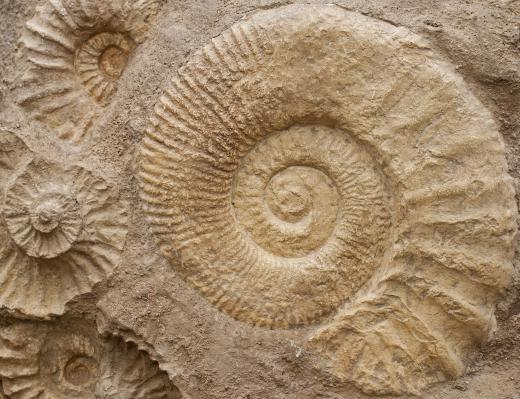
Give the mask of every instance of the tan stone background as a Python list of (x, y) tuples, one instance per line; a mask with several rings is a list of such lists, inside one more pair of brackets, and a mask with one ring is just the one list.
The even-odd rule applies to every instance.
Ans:
[[(346, 386), (335, 385), (312, 367), (313, 359), (304, 349), (304, 330), (274, 331), (254, 328), (234, 320), (218, 311), (181, 280), (160, 254), (145, 224), (138, 200), (134, 156), (153, 106), (164, 84), (194, 51), (245, 15), (296, 1), (203, 1), (168, 1), (151, 30), (150, 39), (140, 47), (128, 65), (113, 102), (107, 108), (95, 138), (86, 150), (79, 155), (65, 144), (56, 144), (42, 124), (32, 121), (13, 102), (13, 93), (17, 86), (19, 48), (18, 39), (24, 24), (33, 15), (37, 0), (0, 0), (0, 128), (7, 128), (18, 133), (32, 149), (55, 157), (77, 160), (93, 169), (101, 168), (108, 178), (116, 181), (130, 205), (130, 229), (122, 264), (110, 280), (96, 287), (96, 291), (69, 305), (72, 314), (88, 317), (96, 313), (101, 327), (117, 332), (138, 342), (160, 363), (187, 398), (199, 399), (214, 398), (253, 399), (360, 398), (365, 397)], [(520, 184), (520, 1), (462, 1), (355, 0), (334, 2), (346, 8), (410, 29), (426, 38), (440, 55), (454, 64), (476, 95), (492, 112), (506, 141), (509, 166), (518, 192)], [(512, 399), (520, 397), (520, 275), (517, 270), (514, 285), (498, 309), (499, 327), (494, 340), (480, 352), (464, 378), (433, 387), (425, 394), (424, 398), (483, 398)], [(330, 3), (329, 0), (300, 3)]]

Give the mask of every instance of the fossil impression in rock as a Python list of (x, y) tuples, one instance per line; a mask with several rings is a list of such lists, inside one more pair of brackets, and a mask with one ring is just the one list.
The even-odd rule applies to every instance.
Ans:
[(65, 399), (180, 399), (181, 395), (176, 387), (170, 382), (166, 373), (160, 370), (157, 363), (152, 361), (144, 351), (139, 350), (135, 344), (126, 342), (115, 336), (100, 337), (93, 328), (82, 326), (78, 321), (73, 328), (60, 325), (16, 324), (0, 329), (0, 377), (2, 377), (4, 390), (8, 397), (14, 399), (44, 398)]
[(293, 5), (257, 14), (233, 26), (198, 52), (180, 69), (158, 103), (142, 146), (140, 172), (143, 205), (152, 230), (159, 239), (162, 251), (184, 278), (219, 309), (239, 320), (259, 326), (292, 327), (321, 323), (310, 334), (310, 343), (323, 358), (322, 368), (342, 381), (353, 382), (365, 392), (379, 394), (415, 393), (428, 384), (460, 375), (475, 346), (485, 341), (494, 326), (494, 303), (510, 281), (517, 208), (504, 154), (504, 145), (489, 112), (477, 100), (451, 66), (436, 57), (424, 41), (407, 30), (332, 6)]
[(23, 78), (24, 86), (20, 96), (20, 103), (29, 110), (39, 119), (44, 121), (62, 137), (80, 143), (90, 130), (103, 107), (107, 105), (117, 88), (118, 82), (136, 46), (144, 41), (150, 24), (164, 0), (117, 0), (113, 1), (99, 0), (46, 0), (31, 20), (27, 22), (25, 31), (22, 38), (28, 63), (28, 69)]
[(0, 189), (3, 197), (0, 218), (0, 305), (12, 311), (32, 316), (41, 317), (63, 314), (65, 304), (76, 296), (90, 291), (94, 284), (105, 278), (119, 262), (126, 235), (126, 212), (119, 202), (115, 192), (104, 179), (79, 166), (67, 167), (38, 158), (33, 158), (31, 153), (19, 139), (7, 132), (0, 132), (1, 143), (11, 143), (0, 147)]

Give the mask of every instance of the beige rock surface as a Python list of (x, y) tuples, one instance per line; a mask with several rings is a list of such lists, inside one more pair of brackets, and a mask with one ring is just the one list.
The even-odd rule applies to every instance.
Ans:
[[(30, 0), (0, 3), (3, 18), (0, 69), (0, 128), (5, 131), (0, 176), (2, 199), (1, 257), (12, 248), (44, 265), (73, 251), (78, 236), (77, 205), (68, 201), (78, 182), (74, 178), (69, 190), (35, 205), (33, 193), (8, 197), (19, 187), (31, 187), (26, 175), (65, 183), (74, 170), (100, 177), (113, 194), (109, 203), (129, 216), (111, 218), (109, 231), (87, 230), (117, 242), (117, 259), (108, 257), (108, 270), (76, 292), (73, 270), (87, 271), (90, 262), (45, 269), (69, 296), (49, 298), (50, 303), (61, 303), (59, 311), (43, 310), (31, 296), (31, 283), (42, 289), (32, 270), (14, 269), (10, 301), (3, 301), (0, 357), (3, 393), (16, 398), (6, 370), (15, 370), (5, 348), (6, 335), (22, 326), (28, 330), (6, 337), (19, 358), (52, 365), (34, 373), (33, 385), (62, 396), (69, 385), (46, 372), (64, 363), (44, 348), (54, 345), (69, 354), (91, 352), (97, 364), (129, 364), (137, 356), (144, 369), (161, 376), (157, 397), (216, 398), (360, 398), (383, 393), (419, 393), (426, 398), (514, 398), (519, 390), (520, 351), (518, 343), (518, 259), (514, 254), (517, 212), (512, 186), (519, 187), (520, 77), (520, 4), (516, 1), (362, 1), (336, 2), (308, 1), (320, 7), (280, 7), (293, 2), (208, 0), (201, 2)], [(127, 369), (94, 366), (96, 375), (113, 376), (74, 388), (86, 397), (154, 397), (146, 393), (136, 394), (129, 385), (114, 384)], [(66, 96), (38, 95), (28, 78), (72, 87)], [(72, 362), (70, 380), (79, 382), (95, 364), (85, 359)], [(74, 44), (60, 61), (53, 40), (61, 33)], [(68, 16), (86, 27), (77, 34), (60, 28), (58, 20)], [(46, 229), (55, 233), (55, 241), (27, 240), (22, 230), (49, 238)], [(69, 72), (56, 73), (55, 64), (63, 61)], [(100, 93), (93, 84), (98, 78), (105, 89)], [(16, 339), (35, 337), (32, 346)], [(23, 321), (21, 317), (51, 319)]]

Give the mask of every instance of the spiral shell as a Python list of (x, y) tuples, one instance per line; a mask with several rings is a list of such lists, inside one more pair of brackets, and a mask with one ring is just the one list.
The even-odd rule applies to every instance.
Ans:
[(68, 251), (77, 240), (82, 227), (82, 217), (80, 213), (79, 204), (69, 191), (70, 187), (64, 185), (60, 186), (52, 182), (45, 182), (43, 186), (35, 187), (35, 192), (31, 192), (26, 189), (30, 186), (33, 175), (38, 173), (38, 167), (45, 166), (35, 162), (30, 165), (7, 193), (4, 210), (6, 224), (12, 238), (18, 246), (24, 250), (27, 255), (37, 258), (53, 258)]
[[(71, 397), (85, 399), (92, 396), (88, 394), (95, 390), (96, 382), (100, 373), (100, 359), (102, 355), (102, 346), (97, 340), (84, 332), (76, 331), (67, 331), (63, 329), (51, 329), (42, 341), (39, 353), (31, 355), (38, 360), (38, 372), (34, 376), (34, 388), (40, 389), (48, 395), (54, 397), (70, 398)], [(13, 385), (8, 384), (10, 393), (16, 393), (17, 380), (15, 376)]]
[(65, 399), (180, 399), (180, 392), (169, 380), (167, 374), (159, 369), (157, 363), (153, 362), (146, 353), (140, 350), (133, 343), (127, 343), (115, 336), (100, 337), (92, 326), (76, 321), (74, 327), (62, 325), (14, 324), (0, 331), (0, 374), (5, 392), (11, 399), (42, 398)]
[(22, 38), (29, 67), (23, 79), (24, 88), (20, 94), (20, 103), (56, 131), (61, 137), (80, 143), (90, 131), (104, 106), (108, 104), (112, 96), (117, 89), (118, 81), (137, 45), (145, 40), (147, 31), (164, 0), (118, 0), (114, 1), (96, 0), (46, 0), (33, 19), (27, 22), (25, 31)]
[[(94, 284), (105, 278), (119, 262), (126, 235), (126, 212), (119, 202), (115, 192), (103, 179), (78, 166), (66, 167), (38, 158), (32, 159), (31, 152), (26, 148), (19, 147), (20, 158), (15, 158), (13, 152), (2, 147), (0, 151), (0, 174), (6, 175), (9, 170), (13, 175), (7, 188), (1, 187), (5, 197), (0, 218), (0, 234), (2, 238), (0, 250), (0, 305), (30, 316), (45, 317), (63, 313), (65, 304), (76, 296), (90, 291)], [(1, 141), (15, 141), (11, 134), (3, 132)], [(19, 162), (25, 158), (27, 162)]]
[(236, 24), (199, 51), (181, 68), (159, 101), (142, 146), (140, 172), (143, 205), (153, 233), (158, 237), (162, 250), (183, 277), (217, 307), (237, 319), (260, 326), (291, 327), (321, 322), (309, 340), (323, 360), (322, 368), (342, 381), (351, 381), (368, 393), (415, 393), (428, 384), (463, 373), (465, 361), (477, 345), (486, 340), (494, 324), (494, 303), (510, 281), (517, 211), (501, 138), (490, 115), (449, 66), (435, 57), (423, 40), (404, 29), (332, 6), (294, 5), (262, 12)]

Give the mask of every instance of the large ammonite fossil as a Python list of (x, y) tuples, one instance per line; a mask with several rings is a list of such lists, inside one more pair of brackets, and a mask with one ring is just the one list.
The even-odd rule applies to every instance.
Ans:
[(157, 363), (151, 360), (146, 352), (139, 350), (135, 344), (127, 342), (116, 336), (100, 337), (93, 327), (77, 320), (73, 326), (55, 325), (44, 325), (32, 323), (19, 323), (0, 329), (0, 375), (5, 393), (12, 399), (41, 398), (68, 399), (180, 399), (181, 395), (176, 386), (171, 383), (166, 373), (160, 369)]
[(94, 284), (105, 278), (119, 262), (126, 235), (126, 212), (119, 202), (115, 190), (110, 187), (104, 179), (79, 166), (67, 167), (38, 158), (32, 159), (31, 153), (21, 141), (8, 132), (0, 132), (1, 142), (9, 145), (0, 147), (0, 192), (3, 197), (0, 216), (0, 305), (22, 314), (40, 317), (62, 314), (66, 303), (76, 296), (90, 291)]
[(28, 70), (24, 77), (24, 87), (20, 97), (20, 103), (34, 113), (37, 118), (44, 121), (62, 137), (78, 143), (92, 127), (103, 106), (107, 105), (117, 88), (118, 81), (126, 65), (136, 46), (145, 40), (145, 34), (164, 0), (46, 0), (38, 10), (34, 18), (27, 22), (25, 32), (22, 38), (29, 66)]
[(494, 323), (494, 303), (510, 279), (517, 209), (504, 155), (504, 145), (491, 116), (448, 65), (436, 58), (424, 41), (406, 30), (332, 6), (293, 5), (257, 14), (231, 27), (187, 61), (160, 100), (143, 142), (140, 175), (144, 205), (151, 228), (159, 240), (163, 251), (183, 277), (220, 309), (239, 320), (261, 326), (291, 327), (322, 323), (311, 335), (311, 342), (323, 358), (323, 368), (341, 380), (353, 382), (369, 393), (416, 392), (427, 384), (460, 374), (472, 349), (487, 338)]

